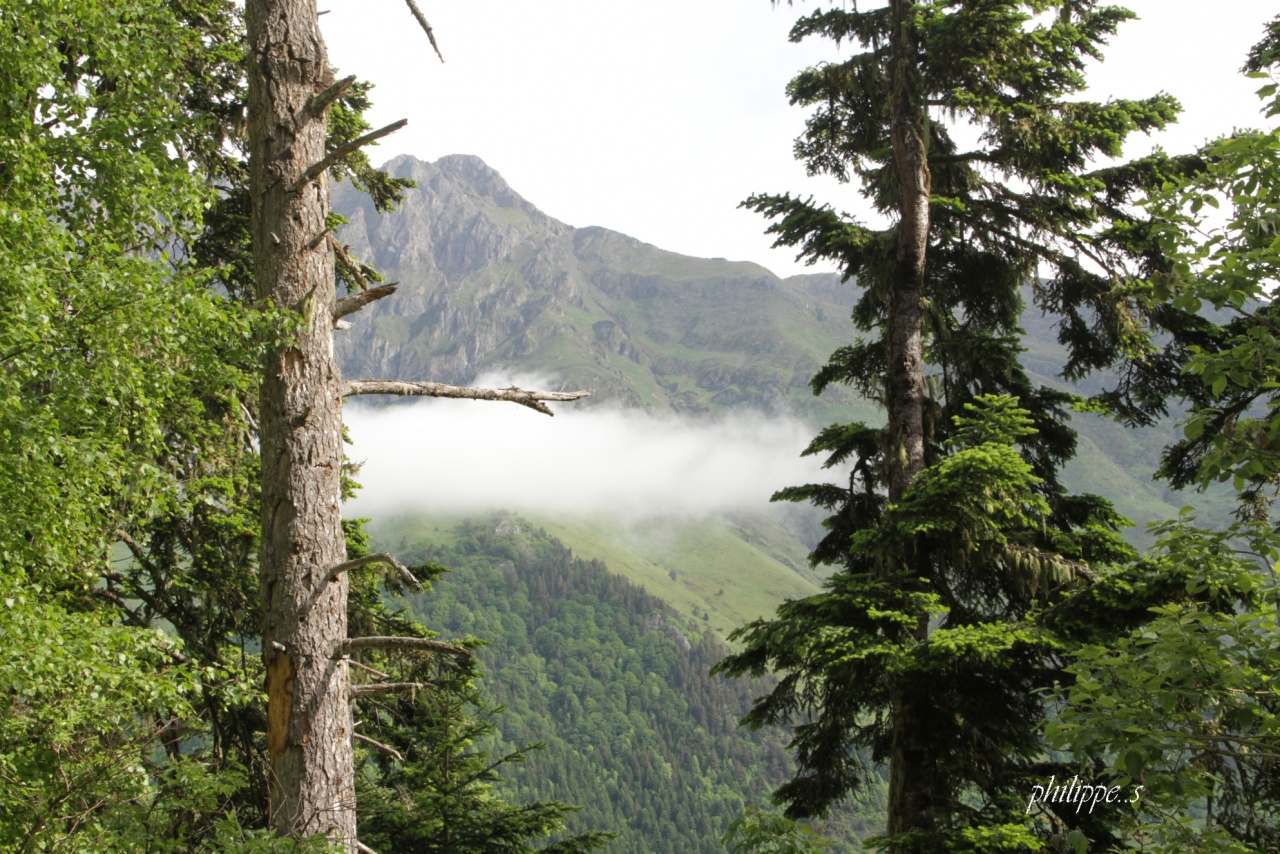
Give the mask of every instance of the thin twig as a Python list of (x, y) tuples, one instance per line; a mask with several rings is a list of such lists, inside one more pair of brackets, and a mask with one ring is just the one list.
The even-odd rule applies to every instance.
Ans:
[(368, 283), (360, 271), (361, 264), (350, 254), (348, 247), (339, 241), (330, 233), (328, 239), (338, 258), (345, 263), (362, 291), (368, 291)]
[(408, 7), (426, 34), (434, 51), (443, 64), (444, 60), (435, 38), (432, 28), (417, 5), (413, 0), (406, 0)]
[(370, 745), (394, 757), (402, 763), (406, 760), (398, 751), (391, 747), (366, 736), (354, 732), (353, 737), (354, 739)]
[(352, 659), (347, 662), (352, 666), (365, 671), (383, 679), (388, 679), (393, 678), (388, 674), (384, 673), (357, 660)]
[(343, 383), (342, 396), (379, 394), (405, 396), (425, 396), (461, 399), (507, 401), (522, 405), (549, 416), (554, 414), (542, 401), (573, 401), (589, 396), (588, 391), (560, 392), (546, 392), (520, 389), (513, 386), (505, 389), (484, 389), (455, 386), (431, 382), (408, 382), (373, 380), (356, 380)]

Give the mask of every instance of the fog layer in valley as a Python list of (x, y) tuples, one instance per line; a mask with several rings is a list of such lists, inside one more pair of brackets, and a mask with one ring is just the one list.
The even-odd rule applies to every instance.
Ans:
[[(615, 514), (635, 517), (698, 514), (765, 509), (773, 492), (783, 487), (826, 479), (816, 459), (798, 456), (814, 435), (814, 428), (791, 419), (753, 415), (698, 420), (646, 414), (640, 411), (582, 407), (572, 403), (553, 404), (554, 418), (511, 403), (421, 399), (408, 404), (383, 407), (348, 401), (344, 414), (353, 442), (347, 455), (362, 466), (357, 479), (365, 488), (347, 508), (347, 515), (382, 517), (412, 511), (453, 512), (505, 509), (579, 515)], [(511, 383), (483, 378), (476, 385), (503, 387)], [(549, 387), (530, 383), (520, 387)]]

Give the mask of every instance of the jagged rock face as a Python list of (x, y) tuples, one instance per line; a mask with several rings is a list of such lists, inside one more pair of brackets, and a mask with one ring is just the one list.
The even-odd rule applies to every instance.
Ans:
[(832, 275), (780, 279), (755, 264), (682, 257), (601, 227), (573, 228), (545, 214), (514, 191), (499, 174), (474, 156), (452, 155), (429, 164), (404, 155), (385, 165), (386, 172), (418, 182), (397, 211), (379, 217), (362, 195), (343, 183), (334, 188), (334, 208), (351, 220), (340, 236), (360, 256), (402, 284), (398, 293), (355, 315), (337, 345), (345, 376), (468, 383), (487, 369), (539, 374), (558, 387), (584, 387), (593, 391), (592, 401), (692, 412), (744, 406), (769, 411), (809, 409), (814, 405), (806, 387), (810, 376), (835, 347), (847, 341), (849, 295)]

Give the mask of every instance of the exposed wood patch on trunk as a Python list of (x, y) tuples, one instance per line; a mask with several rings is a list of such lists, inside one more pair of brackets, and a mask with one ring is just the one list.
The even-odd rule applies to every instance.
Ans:
[(271, 764), (274, 768), (281, 754), (288, 749), (288, 734), (293, 711), (294, 698), (293, 693), (295, 672), (292, 659), (287, 653), (277, 652), (267, 667), (268, 719), (268, 751)]

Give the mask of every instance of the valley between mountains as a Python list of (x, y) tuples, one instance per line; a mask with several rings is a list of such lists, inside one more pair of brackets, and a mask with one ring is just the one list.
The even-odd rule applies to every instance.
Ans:
[[(806, 436), (832, 421), (873, 420), (874, 406), (846, 389), (814, 398), (808, 380), (834, 349), (852, 340), (853, 286), (824, 273), (780, 278), (756, 264), (681, 256), (599, 226), (571, 227), (538, 210), (477, 157), (455, 154), (431, 164), (403, 155), (382, 167), (392, 176), (416, 181), (398, 210), (383, 216), (346, 183), (334, 187), (334, 209), (349, 221), (339, 234), (355, 256), (379, 268), (400, 290), (353, 317), (337, 342), (344, 377), (505, 384), (532, 379), (553, 390), (588, 389), (588, 400), (556, 406), (555, 420), (503, 405), (450, 401), (348, 407), (353, 460), (363, 464), (365, 491), (347, 515), (369, 516), (375, 546), (409, 561), (436, 561), (452, 568), (433, 590), (404, 602), (442, 635), (483, 637), (487, 693), (506, 707), (489, 748), (493, 754), (541, 739), (548, 747), (506, 774), (508, 794), (580, 804), (574, 827), (618, 830), (611, 852), (718, 852), (724, 826), (746, 806), (767, 806), (769, 791), (785, 778), (789, 760), (780, 734), (739, 729), (735, 723), (764, 688), (707, 677), (733, 629), (821, 586), (823, 572), (805, 559), (821, 531), (817, 510), (768, 504), (769, 492), (791, 484), (758, 478), (734, 500), (688, 498), (713, 493), (675, 453), (639, 474), (622, 464), (662, 429), (690, 438), (683, 451), (692, 461), (718, 454), (743, 473), (765, 468), (766, 455), (795, 460), (803, 446), (771, 448), (728, 440), (707, 425), (800, 424)], [(1065, 478), (1072, 491), (1101, 493), (1138, 524), (1129, 536), (1145, 544), (1144, 523), (1173, 516), (1185, 500), (1148, 479), (1173, 427), (1134, 432), (1092, 416), (1077, 417), (1081, 451)], [(1025, 362), (1042, 382), (1054, 383), (1062, 352), (1050, 325), (1027, 313)], [(856, 839), (883, 823), (881, 802), (853, 804), (835, 819), (839, 838)], [(590, 419), (613, 438), (607, 449), (575, 438), (546, 469), (552, 434)], [(585, 494), (578, 507), (545, 498), (567, 488)], [(616, 499), (620, 479), (633, 481), (634, 503)], [(514, 486), (527, 468), (543, 492)], [(490, 499), (451, 505), (450, 496), (478, 493)]]

